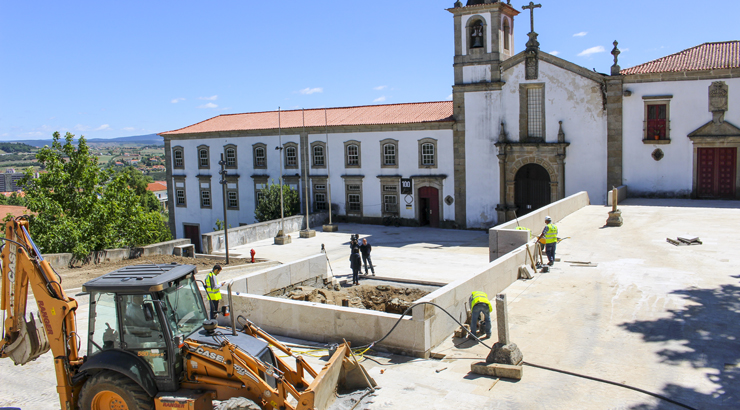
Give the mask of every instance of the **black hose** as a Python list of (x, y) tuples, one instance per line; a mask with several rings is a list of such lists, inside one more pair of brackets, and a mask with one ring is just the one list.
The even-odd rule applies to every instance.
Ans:
[[(523, 362), (523, 364), (528, 366), (569, 375), (628, 389), (642, 393), (665, 401), (690, 410), (699, 410), (695, 408), (676, 401), (667, 397), (642, 389), (624, 384), (611, 381), (577, 373), (567, 371), (540, 365), (528, 362)], [(433, 302), (420, 302), (408, 307), (387, 334), (380, 339), (369, 344), (358, 348), (369, 348), (383, 341), (393, 332), (405, 315), (407, 315), (414, 307), (426, 304), (431, 305), (436, 307), (448, 315), (455, 322), (462, 327), (463, 325), (451, 314), (446, 310)], [(468, 332), (474, 339), (489, 349), (492, 348), (473, 335)], [(457, 359), (452, 357), (452, 360)]]

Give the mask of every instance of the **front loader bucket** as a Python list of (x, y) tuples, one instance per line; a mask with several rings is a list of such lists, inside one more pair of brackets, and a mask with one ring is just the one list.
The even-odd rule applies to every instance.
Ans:
[(30, 315), (30, 321), (20, 320), (20, 331), (16, 340), (4, 349), (4, 353), (11, 358), (16, 365), (23, 365), (34, 360), (43, 354), (49, 351), (50, 347), (45, 330), (41, 321), (31, 313)]
[(353, 390), (368, 387), (368, 384), (362, 375), (364, 373), (372, 385), (376, 385), (373, 379), (369, 377), (365, 369), (360, 365), (355, 363), (350, 357), (350, 352), (349, 348), (346, 344), (339, 346), (337, 350), (310, 385), (300, 396), (298, 403), (297, 410), (326, 410), (335, 398), (335, 394), (338, 386)]

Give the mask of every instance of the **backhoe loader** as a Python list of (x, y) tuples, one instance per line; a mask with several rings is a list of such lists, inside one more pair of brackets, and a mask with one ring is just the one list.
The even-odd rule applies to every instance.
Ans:
[[(5, 314), (0, 351), (0, 358), (10, 357), (16, 365), (23, 365), (52, 350), (61, 410), (101, 410), (124, 409), (134, 410), (171, 409), (213, 410), (213, 400), (226, 400), (237, 397), (249, 399), (264, 410), (324, 410), (334, 398), (337, 385), (344, 383), (347, 389), (363, 387), (353, 380), (375, 385), (362, 366), (350, 359), (351, 353), (347, 344), (340, 346), (318, 373), (302, 358), (245, 318), (239, 317), (239, 330), (232, 314), (230, 327), (219, 326), (216, 320), (208, 320), (204, 303), (195, 278), (197, 268), (192, 265), (169, 264), (129, 266), (88, 281), (82, 288), (90, 297), (87, 355), (81, 357), (79, 332), (76, 326), (77, 301), (64, 292), (60, 277), (41, 253), (31, 238), (27, 219), (20, 217), (7, 222), (2, 253), (2, 284), (0, 306)], [(29, 287), (39, 309), (36, 315), (26, 313)], [(295, 359), (295, 368), (291, 368), (273, 349)]]

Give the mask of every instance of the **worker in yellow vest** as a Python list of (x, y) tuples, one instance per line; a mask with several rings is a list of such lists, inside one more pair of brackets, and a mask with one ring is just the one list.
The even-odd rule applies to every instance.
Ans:
[(545, 221), (546, 225), (538, 239), (538, 241), (544, 238), (545, 240), (545, 250), (548, 260), (548, 265), (550, 266), (554, 265), (555, 257), (555, 252), (558, 239), (557, 238), (558, 230), (557, 226), (552, 223), (552, 219), (550, 216), (546, 216)]
[(215, 320), (218, 310), (218, 306), (222, 297), (220, 289), (224, 284), (224, 282), (218, 283), (216, 279), (217, 275), (221, 272), (222, 268), (219, 263), (213, 267), (212, 271), (207, 274), (205, 281), (205, 285), (210, 307), (210, 318)]
[(473, 339), (472, 335), (476, 335), (477, 331), (477, 325), (481, 314), (484, 314), (484, 330), (487, 338), (491, 338), (491, 327), (490, 312), (492, 312), (492, 306), (488, 298), (486, 293), (478, 291), (474, 291), (469, 299), (472, 311), (470, 327), (472, 334), (468, 336), (469, 339)]

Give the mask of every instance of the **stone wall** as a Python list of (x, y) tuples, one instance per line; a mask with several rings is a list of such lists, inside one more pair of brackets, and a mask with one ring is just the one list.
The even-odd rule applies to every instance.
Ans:
[[(247, 225), (235, 228), (229, 228), (228, 232), (229, 236), (229, 248), (257, 241), (275, 237), (280, 229), (282, 222), (278, 219), (270, 221)], [(201, 235), (204, 254), (210, 254), (216, 251), (222, 251), (225, 247), (224, 231), (215, 231)], [(285, 234), (298, 231), (305, 228), (305, 218), (303, 214), (295, 216), (284, 218), (284, 230)], [(328, 218), (328, 211), (310, 214), (310, 226), (312, 229), (324, 223)]]
[[(183, 245), (190, 245), (190, 239), (178, 239), (149, 245), (143, 247), (131, 248), (108, 249), (98, 252), (92, 253), (88, 256), (93, 263), (104, 262), (116, 262), (124, 260), (155, 255), (172, 255), (175, 247)], [(52, 266), (69, 266), (73, 259), (72, 253), (58, 253), (56, 254), (47, 254), (43, 255), (44, 259), (50, 262)]]

